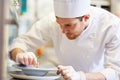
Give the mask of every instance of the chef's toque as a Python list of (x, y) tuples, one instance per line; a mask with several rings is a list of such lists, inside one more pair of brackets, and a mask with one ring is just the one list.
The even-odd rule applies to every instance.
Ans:
[(54, 0), (54, 4), (55, 16), (57, 16), (63, 18), (71, 18), (80, 17), (88, 13), (89, 11), (90, 4), (90, 0)]

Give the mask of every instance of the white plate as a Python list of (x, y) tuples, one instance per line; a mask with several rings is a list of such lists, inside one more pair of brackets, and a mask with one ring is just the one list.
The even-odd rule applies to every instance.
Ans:
[(26, 69), (31, 70), (29, 69), (34, 70), (47, 71), (57, 71), (57, 67), (49, 66), (42, 66), (42, 65), (36, 68), (37, 67), (28, 66), (24, 67), (26, 66), (21, 67), (23, 66), (19, 66), (19, 64), (16, 64), (12, 66), (15, 67), (19, 69)]
[(24, 74), (31, 76), (31, 75), (34, 76), (44, 76), (49, 72), (55, 72), (56, 74), (57, 70), (57, 67), (50, 66), (46, 66), (40, 65), (39, 67), (29, 66), (28, 64), (28, 66), (20, 64), (17, 64), (13, 65), (13, 66), (19, 69), (23, 69), (21, 70), (25, 73)]
[(49, 73), (45, 76), (39, 77), (41, 76), (30, 76), (26, 75), (21, 71), (11, 71), (10, 70), (9, 75), (15, 78), (22, 79), (36, 80), (56, 80), (60, 78), (60, 75), (56, 75), (56, 74)]
[(21, 64), (17, 64), (13, 65), (13, 66), (19, 69), (23, 69), (21, 70), (25, 73), (24, 74), (31, 76), (31, 75), (34, 76), (44, 76), (49, 72), (57, 72), (57, 67), (52, 67), (54, 66), (50, 67), (52, 66), (46, 66), (40, 65), (39, 67), (29, 66), (28, 64), (28, 66)]

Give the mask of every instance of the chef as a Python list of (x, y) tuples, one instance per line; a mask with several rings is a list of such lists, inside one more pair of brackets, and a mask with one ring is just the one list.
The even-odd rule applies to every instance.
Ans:
[(14, 40), (10, 50), (10, 56), (12, 60), (28, 65), (33, 65), (37, 63), (36, 57), (34, 53), (33, 53), (38, 47), (43, 45), (47, 43), (48, 41), (52, 40), (56, 53), (57, 57), (60, 62), (60, 65), (58, 65), (58, 70), (57, 72), (62, 75), (65, 80), (120, 80), (120, 19), (115, 16), (109, 12), (105, 10), (98, 8), (90, 6), (90, 0), (54, 0), (54, 7), (55, 15), (47, 16), (44, 18), (36, 22), (28, 32), (24, 35), (19, 37)]

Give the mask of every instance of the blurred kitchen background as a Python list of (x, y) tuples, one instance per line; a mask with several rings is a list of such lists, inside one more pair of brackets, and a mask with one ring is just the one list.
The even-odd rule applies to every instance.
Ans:
[[(18, 36), (25, 34), (29, 29), (32, 25), (36, 21), (41, 19), (47, 15), (51, 15), (52, 13), (54, 16), (53, 1), (54, 0), (0, 0), (0, 52), (0, 64), (2, 65), (0, 69), (0, 73), (4, 73), (2, 74), (0, 74), (0, 80), (5, 80), (7, 69), (8, 71), (11, 66), (15, 63), (9, 59), (8, 56), (8, 51), (14, 38), (16, 38)], [(48, 43), (48, 44), (41, 47), (36, 50), (37, 53), (38, 51), (37, 50), (40, 50), (41, 58), (41, 64), (48, 65), (56, 66), (59, 62), (56, 58), (55, 55), (54, 49), (51, 42)], [(92, 6), (94, 6), (98, 7), (103, 8), (111, 12), (117, 16), (120, 17), (120, 0), (92, 0), (91, 3)]]

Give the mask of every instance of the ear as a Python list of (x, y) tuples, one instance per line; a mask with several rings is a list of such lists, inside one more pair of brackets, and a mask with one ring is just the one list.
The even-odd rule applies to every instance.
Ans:
[(90, 17), (90, 14), (86, 14), (85, 16), (84, 14), (84, 21), (88, 21)]

